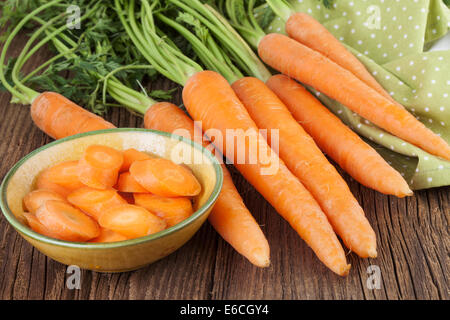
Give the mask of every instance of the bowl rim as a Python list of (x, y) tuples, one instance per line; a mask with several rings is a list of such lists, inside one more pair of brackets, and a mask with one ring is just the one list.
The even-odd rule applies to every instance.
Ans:
[[(104, 249), (109, 249), (134, 245), (157, 240), (180, 230), (189, 225), (202, 216), (218, 198), (223, 184), (223, 172), (220, 164), (216, 157), (208, 150), (199, 144), (182, 136), (162, 131), (142, 128), (112, 128), (86, 132), (59, 139), (44, 145), (34, 150), (19, 160), (6, 174), (0, 186), (0, 209), (7, 220), (16, 230), (30, 238), (49, 244), (56, 245), (63, 247), (93, 250)], [(121, 241), (104, 243), (74, 242), (52, 238), (38, 233), (19, 221), (8, 206), (6, 196), (6, 192), (10, 180), (19, 168), (29, 159), (40, 152), (55, 145), (87, 136), (103, 134), (114, 132), (134, 132), (152, 133), (181, 141), (201, 151), (203, 155), (206, 155), (212, 163), (217, 179), (211, 194), (205, 203), (193, 213), (190, 217), (171, 227), (156, 233), (147, 236)]]

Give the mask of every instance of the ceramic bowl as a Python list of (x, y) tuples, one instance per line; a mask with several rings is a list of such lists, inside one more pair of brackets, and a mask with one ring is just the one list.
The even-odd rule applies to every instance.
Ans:
[[(184, 138), (163, 132), (143, 129), (127, 129), (119, 128), (85, 133), (54, 141), (32, 152), (19, 161), (6, 175), (0, 188), (0, 207), (7, 220), (23, 238), (44, 254), (53, 259), (67, 265), (76, 265), (83, 269), (105, 272), (119, 272), (137, 269), (163, 258), (178, 249), (189, 240), (206, 220), (220, 192), (222, 185), (223, 175), (220, 164), (210, 152), (198, 144)], [(50, 238), (35, 232), (28, 227), (23, 216), (22, 200), (25, 195), (33, 189), (36, 176), (43, 170), (59, 162), (79, 159), (86, 148), (93, 144), (102, 144), (121, 150), (132, 148), (185, 164), (189, 167), (202, 185), (202, 192), (193, 199), (194, 213), (188, 218), (175, 226), (151, 235), (125, 241), (106, 243), (93, 243), (71, 242)]]

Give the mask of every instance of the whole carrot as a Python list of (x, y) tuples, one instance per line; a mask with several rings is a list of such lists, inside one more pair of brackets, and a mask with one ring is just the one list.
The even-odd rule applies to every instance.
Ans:
[(396, 136), (417, 146), (430, 153), (450, 161), (450, 146), (441, 138), (428, 129), (403, 107), (387, 99), (368, 86), (349, 71), (341, 67), (323, 55), (286, 36), (279, 34), (268, 34), (259, 43), (258, 50), (260, 57), (269, 65), (283, 73), (313, 87), (319, 91), (338, 101), (363, 117)]
[[(59, 4), (61, 0), (48, 1), (39, 6), (20, 20), (14, 28), (8, 35), (0, 54), (0, 80), (4, 86), (12, 95), (15, 100), (23, 104), (31, 104), (31, 116), (36, 125), (47, 134), (56, 139), (79, 133), (95, 130), (113, 128), (115, 126), (86, 110), (59, 94), (54, 92), (46, 92), (40, 93), (24, 85), (24, 83), (28, 77), (40, 70), (52, 60), (48, 61), (24, 78), (20, 76), (21, 69), (28, 59), (40, 48), (53, 38), (48, 36), (38, 43), (34, 43), (58, 18), (63, 16), (57, 16), (43, 23), (31, 36), (27, 42), (13, 65), (11, 73), (11, 78), (14, 85), (11, 85), (6, 78), (6, 67), (4, 64), (8, 49), (15, 37), (22, 32), (22, 28), (31, 20), (37, 17), (39, 13)], [(85, 17), (95, 14), (96, 10), (95, 6), (87, 10)], [(73, 51), (67, 50), (59, 55), (59, 57), (67, 55)], [(58, 29), (61, 33), (66, 26)]]
[(76, 134), (97, 130), (115, 128), (113, 124), (79, 106), (63, 96), (54, 92), (44, 92), (35, 98), (31, 105), (31, 116), (35, 124), (43, 131), (53, 138), (57, 139)]
[(268, 130), (267, 141), (272, 141), (271, 130), (279, 130), (279, 155), (291, 172), (295, 174), (319, 203), (337, 234), (341, 237), (348, 248), (362, 257), (376, 257), (376, 236), (359, 204), (349, 189), (345, 181), (328, 161), (314, 141), (297, 122), (283, 103), (261, 80), (251, 77), (245, 77), (232, 84), (233, 89), (259, 128)]
[[(270, 263), (270, 249), (267, 240), (258, 224), (252, 215), (246, 207), (233, 182), (226, 166), (222, 164), (222, 168), (224, 176), (222, 190), (208, 219), (216, 231), (237, 251), (255, 265), (261, 267), (267, 267)], [(145, 128), (159, 130), (172, 133), (176, 130), (176, 133), (204, 145), (204, 147), (209, 148), (209, 142), (203, 141), (201, 130), (195, 126), (193, 121), (179, 108), (173, 104), (169, 103), (161, 102), (150, 107), (146, 113), (144, 118)]]
[[(262, 135), (258, 132), (258, 128), (226, 80), (216, 72), (210, 71), (203, 71), (195, 74), (187, 81), (183, 91), (183, 101), (191, 116), (195, 119), (201, 121), (204, 128), (218, 130), (222, 134), (224, 141), (224, 146), (217, 146), (226, 156), (234, 161), (234, 165), (243, 175), (290, 224), (314, 251), (319, 259), (331, 270), (340, 275), (346, 275), (351, 267), (347, 263), (343, 249), (324, 213), (313, 197), (270, 148)], [(243, 149), (234, 147), (230, 137), (229, 129), (234, 130), (234, 137), (241, 141), (245, 141)], [(252, 163), (248, 161), (241, 163), (240, 159), (247, 159), (253, 157), (256, 161)], [(250, 150), (250, 146), (257, 146), (258, 155), (252, 154), (255, 150)], [(267, 155), (265, 160), (261, 155)]]
[(390, 95), (375, 79), (360, 61), (337, 39), (320, 23), (315, 19), (309, 15), (304, 13), (295, 13), (289, 17), (286, 23), (285, 28), (288, 35), (292, 38), (310, 48), (322, 54), (345, 69), (351, 72), (362, 81), (389, 100), (396, 103), (394, 99)]
[(366, 186), (385, 194), (390, 194), (402, 197), (413, 194), (408, 185), (399, 173), (394, 169), (370, 146), (348, 127), (300, 84), (284, 75), (274, 75), (265, 83), (285, 104), (294, 117), (313, 138), (321, 150), (328, 155), (356, 180)]

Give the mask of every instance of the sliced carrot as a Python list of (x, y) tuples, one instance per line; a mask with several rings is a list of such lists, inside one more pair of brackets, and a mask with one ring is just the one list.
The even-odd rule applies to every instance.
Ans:
[(115, 149), (101, 145), (92, 145), (87, 147), (82, 157), (79, 161), (78, 168), (78, 175), (81, 182), (87, 186), (99, 189), (104, 189), (112, 187), (116, 184), (118, 174), (123, 162), (123, 156), (121, 152)]
[(66, 202), (51, 200), (44, 203), (36, 212), (36, 216), (41, 224), (44, 226), (59, 239), (70, 241), (86, 241), (99, 236), (100, 232), (99, 226), (95, 221), (78, 209)]
[(121, 197), (129, 204), (135, 204), (133, 193), (122, 192), (118, 192)]
[(169, 160), (161, 158), (156, 158), (147, 160), (134, 162), (131, 166), (130, 169), (131, 176), (141, 185), (150, 192), (162, 196), (170, 197), (185, 196), (194, 196), (199, 194), (201, 190), (201, 185), (190, 170)]
[(151, 156), (143, 152), (137, 150), (133, 148), (129, 148), (131, 149), (124, 150), (123, 153), (123, 163), (120, 169), (120, 172), (124, 172), (128, 171), (130, 167), (133, 162), (143, 160), (147, 160), (152, 158)]
[(67, 161), (55, 165), (49, 168), (47, 174), (50, 181), (71, 190), (75, 190), (84, 186), (78, 177), (78, 161)]
[(142, 207), (134, 205), (127, 204), (123, 205), (117, 206), (106, 211), (99, 217), (99, 224), (103, 227), (115, 231), (131, 239), (144, 236), (158, 232), (166, 228), (166, 223), (163, 219), (158, 217)]
[(67, 200), (72, 204), (80, 209), (95, 219), (98, 220), (103, 213), (110, 208), (120, 205), (127, 204), (127, 201), (120, 196), (116, 190), (112, 189), (100, 190), (88, 187), (84, 187), (75, 191), (68, 195)]
[(39, 189), (31, 192), (26, 195), (23, 200), (23, 204), (25, 209), (29, 212), (34, 214), (40, 206), (46, 202), (46, 201), (50, 200), (67, 201), (64, 197), (59, 194), (55, 192), (50, 190)]
[(157, 195), (151, 194), (146, 194), (134, 193), (135, 204), (142, 207), (143, 207), (151, 212), (167, 221), (168, 228), (175, 225), (189, 217), (193, 212), (192, 204), (190, 199), (181, 197), (177, 198), (173, 198), (163, 197)]
[(52, 191), (60, 195), (65, 198), (70, 194), (73, 190), (62, 186), (51, 181), (50, 182), (49, 174), (50, 168), (48, 168), (40, 173), (37, 177), (35, 187), (36, 185), (36, 189), (40, 189)]
[(118, 179), (117, 184), (115, 187), (118, 191), (122, 192), (133, 193), (148, 193), (148, 190), (147, 190), (143, 187), (131, 176), (130, 172), (125, 172), (120, 174)]
[(29, 227), (34, 231), (40, 234), (53, 238), (57, 238), (56, 234), (53, 233), (48, 229), (39, 221), (35, 215), (27, 212), (24, 212), (23, 214), (27, 221)]
[(90, 240), (89, 242), (102, 243), (115, 242), (127, 240), (128, 238), (116, 232), (106, 228), (100, 227), (100, 235), (97, 237)]

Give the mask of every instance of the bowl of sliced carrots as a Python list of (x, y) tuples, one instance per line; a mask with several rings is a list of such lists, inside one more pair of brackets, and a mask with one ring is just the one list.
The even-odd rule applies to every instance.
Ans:
[(105, 272), (119, 272), (137, 269), (165, 257), (179, 248), (189, 240), (206, 220), (221, 190), (223, 174), (219, 161), (207, 149), (185, 138), (159, 131), (143, 129), (120, 128), (95, 131), (72, 136), (52, 142), (32, 152), (19, 161), (6, 175), (0, 188), (0, 207), (5, 217), (21, 236), (48, 257), (68, 265), (76, 265), (83, 269)]

